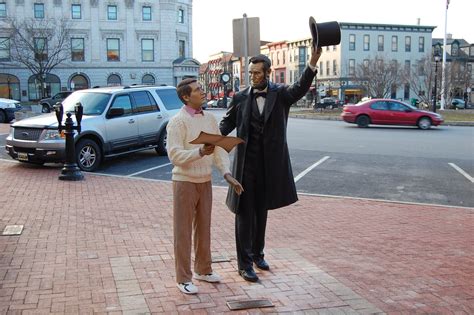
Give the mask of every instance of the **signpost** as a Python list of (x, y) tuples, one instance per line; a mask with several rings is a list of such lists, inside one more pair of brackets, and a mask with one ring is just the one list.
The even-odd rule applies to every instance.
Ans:
[(233, 19), (233, 55), (236, 57), (244, 57), (244, 73), (242, 76), (244, 86), (248, 86), (249, 82), (248, 77), (248, 59), (249, 55), (254, 56), (260, 54), (260, 35), (259, 18), (247, 18), (247, 14), (243, 14), (243, 19)]

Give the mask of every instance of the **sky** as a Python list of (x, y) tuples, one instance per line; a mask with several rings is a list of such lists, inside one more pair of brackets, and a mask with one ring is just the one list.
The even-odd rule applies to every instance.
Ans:
[[(193, 57), (202, 63), (208, 61), (210, 55), (223, 51), (233, 52), (232, 27), (232, 19), (241, 19), (244, 13), (249, 17), (259, 17), (260, 23), (260, 39), (267, 41), (293, 40), (305, 38), (310, 36), (309, 25), (308, 21), (310, 16), (314, 17), (317, 23), (330, 21), (364, 23), (416, 25), (418, 17), (422, 26), (436, 26), (433, 32), (433, 38), (444, 38), (444, 32), (446, 0), (330, 0), (326, 1), (314, 0), (193, 0)], [(453, 38), (462, 38), (470, 43), (474, 43), (474, 0), (450, 0), (447, 22), (447, 33), (453, 34)]]

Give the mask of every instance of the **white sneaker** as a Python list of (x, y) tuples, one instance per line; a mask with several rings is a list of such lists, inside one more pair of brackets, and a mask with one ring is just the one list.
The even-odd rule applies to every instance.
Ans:
[(194, 273), (194, 277), (195, 279), (204, 281), (212, 283), (221, 281), (221, 278), (217, 273), (213, 272), (212, 273), (204, 275), (198, 274), (199, 273)]
[(191, 282), (186, 282), (184, 283), (177, 283), (177, 286), (182, 293), (187, 294), (197, 294), (198, 292), (198, 288)]

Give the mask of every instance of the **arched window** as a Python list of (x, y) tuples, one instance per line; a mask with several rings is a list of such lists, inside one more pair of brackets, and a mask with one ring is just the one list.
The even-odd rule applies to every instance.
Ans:
[(43, 75), (43, 79), (40, 75), (36, 74), (29, 77), (28, 82), (28, 92), (30, 100), (38, 100), (44, 98), (50, 97), (50, 96), (54, 95), (60, 91), (60, 80), (58, 76), (51, 74)]
[(76, 74), (78, 75), (74, 75), (70, 80), (70, 89), (75, 91), (76, 90), (86, 89), (89, 87), (88, 80), (85, 76), (81, 74)]
[(155, 80), (154, 76), (153, 76), (150, 74), (145, 74), (142, 78), (142, 84), (151, 85), (155, 85)]
[(107, 85), (110, 86), (117, 86), (121, 85), (121, 79), (119, 75), (115, 74), (111, 74), (107, 79)]
[(20, 92), (20, 88), (19, 79), (15, 76), (13, 75), (0, 73), (0, 98), (3, 98), (19, 100), (21, 99)]

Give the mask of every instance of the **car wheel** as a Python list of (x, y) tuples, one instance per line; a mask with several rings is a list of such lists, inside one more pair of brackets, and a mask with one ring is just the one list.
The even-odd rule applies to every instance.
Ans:
[(76, 160), (78, 165), (81, 170), (91, 172), (96, 170), (99, 166), (101, 162), (102, 156), (101, 150), (96, 142), (90, 139), (82, 139), (77, 143), (76, 148)]
[(51, 110), (48, 104), (42, 104), (42, 113), (50, 113)]
[(7, 123), (7, 118), (5, 113), (1, 110), (0, 111), (0, 123)]
[(418, 127), (423, 130), (426, 130), (431, 128), (431, 119), (427, 117), (423, 117), (419, 119), (418, 123)]
[(158, 154), (162, 156), (167, 155), (166, 145), (167, 143), (167, 135), (166, 126), (162, 131), (159, 137), (158, 143), (156, 148), (155, 149)]
[(369, 126), (370, 122), (370, 121), (369, 117), (365, 115), (362, 115), (358, 117), (357, 116), (356, 123), (360, 128), (365, 128)]

